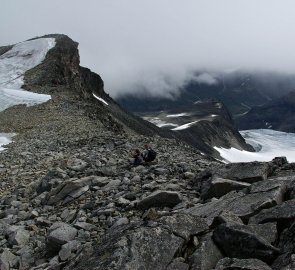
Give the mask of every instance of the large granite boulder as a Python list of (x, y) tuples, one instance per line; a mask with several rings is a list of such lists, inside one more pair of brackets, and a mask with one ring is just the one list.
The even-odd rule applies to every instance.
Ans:
[[(166, 269), (173, 261), (177, 256), (178, 252), (184, 244), (184, 240), (182, 238), (175, 235), (168, 230), (159, 226), (153, 227), (144, 227), (133, 224), (131, 225), (123, 226), (109, 232), (96, 247), (94, 252), (90, 258), (85, 258), (79, 262), (75, 269), (91, 269), (95, 270), (104, 269)], [(67, 269), (73, 269), (70, 265)]]
[(251, 183), (267, 179), (267, 178), (271, 172), (271, 169), (269, 164), (264, 162), (243, 162), (239, 163), (231, 163), (221, 167), (216, 171), (216, 174), (223, 178), (239, 181)]
[(142, 210), (148, 209), (152, 207), (165, 207), (165, 206), (169, 207), (173, 207), (182, 201), (182, 197), (180, 193), (171, 191), (166, 191), (158, 190), (151, 194), (145, 198), (138, 202), (137, 207)]
[(205, 200), (209, 199), (214, 197), (219, 198), (224, 195), (231, 191), (236, 190), (240, 190), (246, 188), (250, 186), (250, 184), (248, 183), (237, 181), (226, 179), (215, 176), (209, 181), (203, 182), (201, 190), (201, 198)]
[(268, 209), (265, 209), (260, 212), (256, 215), (250, 218), (249, 223), (257, 223), (276, 222), (284, 223), (288, 222), (293, 221), (295, 220), (295, 199), (289, 201), (287, 201), (275, 206)]
[(249, 187), (247, 192), (239, 192), (233, 191), (228, 193), (217, 200), (213, 200), (204, 204), (199, 204), (184, 211), (190, 214), (203, 217), (207, 219), (209, 224), (211, 224), (214, 218), (218, 216), (223, 211), (229, 211), (241, 218), (244, 222), (248, 222), (249, 218), (257, 214), (263, 209), (269, 208), (281, 203), (287, 190), (284, 182), (278, 183), (277, 181), (273, 181), (265, 180), (253, 184)]
[(51, 205), (53, 205), (61, 201), (61, 200), (65, 200), (67, 202), (75, 199), (79, 197), (84, 193), (89, 190), (89, 187), (95, 179), (94, 177), (85, 177), (80, 179), (76, 178), (70, 179), (65, 181), (60, 184), (54, 189), (52, 189), (49, 193), (47, 197), (48, 199), (46, 203), (46, 204)]
[(271, 263), (279, 254), (279, 250), (273, 246), (264, 238), (254, 232), (245, 225), (235, 225), (221, 224), (214, 230), (213, 234), (213, 238), (216, 243), (221, 250), (229, 257), (235, 258), (246, 259), (254, 258), (259, 259), (267, 263)]
[(49, 228), (48, 233), (47, 239), (48, 243), (48, 248), (53, 251), (60, 251), (58, 250), (62, 247), (61, 246), (75, 239), (76, 236), (78, 231), (77, 229), (65, 223), (60, 222), (56, 222), (58, 223), (55, 223)]

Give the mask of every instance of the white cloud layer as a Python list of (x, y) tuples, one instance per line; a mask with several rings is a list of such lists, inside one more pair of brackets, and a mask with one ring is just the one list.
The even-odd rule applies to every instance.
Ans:
[(5, 0), (1, 2), (0, 16), (1, 46), (18, 42), (32, 37), (50, 33), (64, 33), (80, 43), (81, 64), (90, 68), (101, 75), (105, 82), (106, 91), (113, 96), (123, 91), (148, 90), (155, 95), (164, 94), (172, 95), (190, 79), (194, 77), (192, 71), (198, 69), (226, 70), (236, 68), (264, 70), (275, 70), (283, 72), (295, 72), (295, 27), (295, 0), (280, 1), (276, 0), (188, 0), (184, 1), (176, 0), (123, 0), (119, 1), (109, 0), (89, 0), (85, 1), (69, 0), (60, 1), (56, 0), (47, 1), (33, 0), (22, 1), (12, 0)]

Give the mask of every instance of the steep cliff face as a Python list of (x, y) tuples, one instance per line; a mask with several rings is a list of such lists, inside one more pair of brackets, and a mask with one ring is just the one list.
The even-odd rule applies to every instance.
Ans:
[(288, 132), (295, 132), (295, 92), (292, 92), (287, 95), (269, 102), (261, 106), (253, 107), (248, 113), (241, 116), (235, 120), (240, 130), (251, 129), (262, 129), (268, 128), (281, 131)]

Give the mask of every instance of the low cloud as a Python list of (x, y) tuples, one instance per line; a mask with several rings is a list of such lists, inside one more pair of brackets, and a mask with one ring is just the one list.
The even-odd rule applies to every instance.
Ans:
[[(173, 98), (188, 81), (193, 79), (201, 83), (215, 84), (215, 78), (210, 75), (212, 70), (219, 72), (236, 69), (276, 71), (288, 73), (295, 73), (295, 37), (294, 33), (295, 15), (294, 17), (295, 1), (291, 0), (249, 0), (245, 1), (235, 0), (190, 0), (184, 1), (174, 0), (150, 1), (126, 0), (119, 1), (105, 0), (88, 0), (87, 3), (69, 0), (60, 1), (56, 0), (46, 1), (33, 0), (23, 1), (12, 0), (2, 3), (0, 14), (0, 24), (9, 26), (1, 29), (1, 45), (12, 44), (32, 37), (50, 33), (64, 33), (79, 42), (81, 64), (100, 74), (104, 80), (107, 92), (114, 96), (129, 92), (140, 94), (162, 95)], [(194, 71), (206, 71), (196, 76)]]

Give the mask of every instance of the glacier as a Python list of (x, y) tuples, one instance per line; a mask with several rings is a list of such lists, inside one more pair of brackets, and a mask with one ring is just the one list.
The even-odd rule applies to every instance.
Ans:
[(227, 149), (218, 147), (214, 147), (220, 154), (223, 159), (227, 162), (239, 162), (262, 161), (271, 161), (275, 157), (282, 156), (286, 156), (289, 162), (295, 162), (295, 133), (290, 133), (282, 132), (269, 129), (259, 129), (255, 130), (249, 130), (239, 131), (244, 138), (248, 144), (252, 145), (256, 152), (250, 152), (241, 150), (234, 148)]

